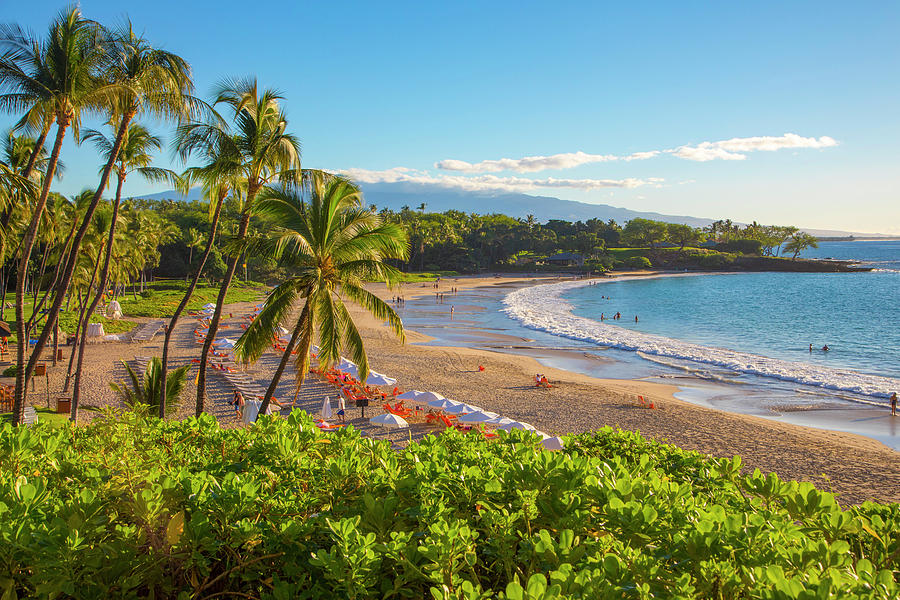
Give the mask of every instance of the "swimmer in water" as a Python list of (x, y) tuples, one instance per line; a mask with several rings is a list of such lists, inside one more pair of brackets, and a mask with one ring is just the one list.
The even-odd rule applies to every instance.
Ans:
[(822, 349), (823, 352), (828, 352), (830, 349), (827, 344), (823, 346)]

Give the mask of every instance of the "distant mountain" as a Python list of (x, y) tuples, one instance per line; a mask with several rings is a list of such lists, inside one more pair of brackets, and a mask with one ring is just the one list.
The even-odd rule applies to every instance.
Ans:
[[(404, 182), (394, 183), (361, 184), (366, 203), (398, 211), (405, 205), (414, 209), (425, 201), (427, 212), (443, 212), (449, 210), (483, 214), (497, 213), (523, 218), (530, 214), (538, 221), (543, 222), (552, 219), (572, 221), (584, 221), (594, 218), (606, 221), (612, 219), (621, 224), (633, 218), (643, 218), (690, 225), (694, 227), (705, 227), (716, 219), (638, 211), (602, 204), (594, 204), (543, 196), (535, 196), (518, 193), (506, 193), (492, 194), (481, 192), (467, 192)], [(196, 200), (200, 198), (200, 188), (194, 188), (186, 197), (172, 190), (144, 196), (150, 199)], [(810, 234), (825, 237), (845, 237), (849, 236), (882, 237), (876, 234), (855, 233), (846, 231), (805, 229)]]

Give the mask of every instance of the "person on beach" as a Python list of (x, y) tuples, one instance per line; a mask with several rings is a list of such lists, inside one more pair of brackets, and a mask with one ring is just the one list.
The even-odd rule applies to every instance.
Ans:
[(345, 423), (345, 412), (346, 408), (345, 403), (345, 398), (343, 394), (339, 394), (338, 399), (338, 409), (337, 414), (341, 423)]
[(823, 346), (822, 349), (823, 352), (828, 352), (830, 350), (827, 344)]
[(451, 320), (453, 319), (454, 309), (454, 308), (451, 304), (450, 311), (450, 316)]
[(897, 394), (895, 391), (891, 396), (890, 400), (891, 408), (891, 412), (892, 416), (896, 416), (897, 403), (898, 397), (897, 399)]
[(813, 346), (810, 342), (809, 347), (809, 352), (812, 353), (813, 351)]
[(638, 323), (638, 316), (636, 315), (634, 319), (635, 323)]

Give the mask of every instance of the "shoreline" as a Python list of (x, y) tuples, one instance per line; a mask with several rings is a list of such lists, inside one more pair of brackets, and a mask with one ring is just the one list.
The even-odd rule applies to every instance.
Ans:
[[(900, 502), (900, 467), (897, 463), (897, 452), (875, 439), (852, 433), (811, 427), (707, 407), (675, 397), (681, 388), (674, 384), (637, 380), (603, 379), (543, 365), (534, 357), (476, 348), (425, 344), (432, 338), (420, 332), (407, 331), (407, 345), (401, 345), (375, 320), (355, 310), (374, 368), (399, 379), (402, 389), (432, 390), (454, 399), (470, 402), (512, 418), (528, 421), (549, 433), (580, 433), (607, 425), (635, 431), (652, 438), (667, 441), (683, 448), (717, 456), (742, 455), (746, 468), (777, 472), (781, 478), (809, 481), (840, 493), (843, 501), (857, 503), (867, 499)], [(557, 282), (562, 278), (519, 276), (442, 279), (440, 292), (454, 286), (462, 290), (502, 285)], [(406, 297), (434, 294), (433, 284), (403, 285)], [(550, 391), (532, 387), (534, 372), (544, 372), (555, 385)], [(638, 409), (637, 394), (662, 406), (661, 410)], [(383, 283), (369, 288), (383, 297), (390, 297)], [(477, 371), (479, 363), (486, 367), (484, 374)]]

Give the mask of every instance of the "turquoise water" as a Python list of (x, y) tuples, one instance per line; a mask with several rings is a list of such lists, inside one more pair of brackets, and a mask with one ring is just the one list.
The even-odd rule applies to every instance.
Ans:
[[(574, 315), (600, 321), (601, 313), (607, 318), (619, 311), (621, 320), (603, 322), (637, 332), (654, 334), (713, 348), (719, 348), (812, 365), (900, 379), (900, 241), (885, 242), (822, 242), (818, 250), (808, 252), (804, 256), (858, 259), (880, 269), (874, 272), (825, 274), (786, 273), (756, 273), (636, 279), (575, 288), (561, 296), (572, 305)], [(820, 348), (827, 344), (830, 350), (824, 353)]]

